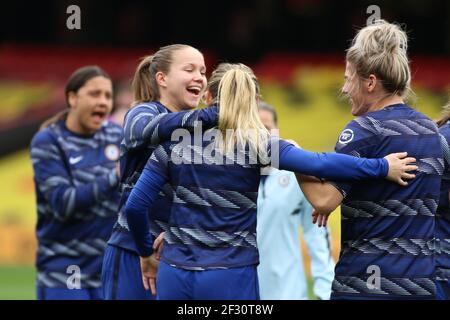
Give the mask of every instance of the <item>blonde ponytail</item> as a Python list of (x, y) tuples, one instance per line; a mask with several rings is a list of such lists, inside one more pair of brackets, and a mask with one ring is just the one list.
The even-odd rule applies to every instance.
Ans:
[(259, 159), (267, 159), (267, 149), (269, 133), (260, 120), (258, 112), (257, 97), (259, 94), (259, 86), (256, 78), (251, 69), (242, 64), (236, 64), (229, 70), (225, 72), (219, 84), (217, 98), (220, 107), (218, 127), (221, 134), (220, 138), (215, 141), (223, 152), (228, 153), (233, 152), (235, 147), (248, 147), (250, 152), (255, 155), (258, 155)]
[(216, 68), (211, 74), (210, 78), (208, 79), (207, 90), (211, 95), (213, 99), (213, 104), (217, 104), (218, 103), (217, 99), (219, 88), (219, 84), (224, 75), (227, 71), (237, 67), (238, 66), (237, 64), (225, 63), (220, 63)]

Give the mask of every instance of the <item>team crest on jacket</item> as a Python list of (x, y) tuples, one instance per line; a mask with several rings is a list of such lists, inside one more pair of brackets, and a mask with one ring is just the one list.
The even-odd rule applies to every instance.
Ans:
[(289, 175), (283, 175), (281, 176), (280, 176), (278, 180), (279, 184), (281, 187), (285, 187), (288, 186), (290, 178)]
[(354, 134), (353, 130), (349, 129), (344, 129), (339, 138), (339, 142), (343, 144), (346, 144), (353, 140), (354, 136)]
[(111, 161), (115, 161), (118, 160), (119, 156), (119, 149), (116, 145), (112, 144), (109, 144), (105, 149), (105, 154), (107, 158)]

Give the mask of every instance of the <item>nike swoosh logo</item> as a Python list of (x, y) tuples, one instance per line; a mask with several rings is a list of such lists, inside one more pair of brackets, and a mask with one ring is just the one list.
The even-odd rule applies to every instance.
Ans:
[(72, 164), (72, 165), (77, 163), (81, 161), (83, 157), (84, 156), (80, 156), (76, 157), (70, 157), (69, 159), (69, 163)]

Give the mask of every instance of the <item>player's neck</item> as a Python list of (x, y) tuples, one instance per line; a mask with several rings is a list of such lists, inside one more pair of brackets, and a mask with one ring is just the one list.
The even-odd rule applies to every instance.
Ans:
[(369, 112), (381, 110), (385, 108), (386, 107), (397, 104), (405, 104), (401, 96), (395, 95), (396, 96), (391, 96), (384, 98), (383, 98), (378, 101), (373, 103), (371, 109), (370, 107)]
[(66, 120), (65, 121), (65, 125), (68, 130), (73, 133), (83, 136), (88, 136), (92, 135), (96, 132), (95, 131), (90, 130), (81, 125), (77, 118), (72, 114), (69, 111), (69, 113)]
[(176, 112), (183, 111), (183, 108), (177, 106), (177, 104), (169, 99), (165, 98), (166, 97), (161, 97), (160, 101), (158, 101), (168, 109), (173, 112)]

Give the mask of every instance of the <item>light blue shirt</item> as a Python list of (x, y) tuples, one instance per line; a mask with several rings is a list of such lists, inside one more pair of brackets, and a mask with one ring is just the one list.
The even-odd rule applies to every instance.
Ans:
[(295, 176), (292, 172), (273, 169), (268, 177), (262, 179), (259, 187), (257, 219), (257, 240), (260, 256), (260, 263), (258, 267), (258, 272), (260, 291), (260, 299), (265, 300), (293, 300), (308, 299), (307, 290), (307, 285), (301, 253), (299, 235), (299, 225), (303, 227), (303, 234), (311, 259), (311, 271), (314, 281), (313, 292), (319, 299), (329, 299), (331, 291), (331, 286), (334, 275), (334, 262), (332, 258), (330, 248), (329, 233), (326, 228), (320, 228), (312, 223), (312, 208), (302, 193)]

